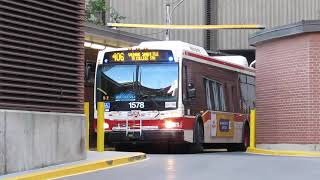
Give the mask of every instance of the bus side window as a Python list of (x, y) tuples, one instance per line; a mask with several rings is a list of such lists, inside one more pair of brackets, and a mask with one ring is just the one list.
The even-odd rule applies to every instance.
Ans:
[(220, 83), (216, 81), (210, 80), (204, 78), (204, 85), (206, 92), (206, 96), (207, 106), (209, 110), (224, 111), (226, 111), (225, 97), (225, 93), (224, 86)]
[(232, 109), (233, 111), (231, 112), (239, 112), (239, 103), (237, 99), (238, 95), (236, 89), (236, 87), (232, 85), (231, 87), (231, 91), (232, 97), (231, 95), (232, 99), (232, 103), (233, 109)]
[(245, 75), (241, 74), (239, 79), (240, 83), (240, 101), (241, 105), (240, 103), (241, 111), (243, 113), (247, 113), (249, 107), (248, 100), (248, 93), (247, 76)]
[(247, 76), (248, 92), (248, 99), (249, 109), (251, 109), (255, 108), (255, 98), (256, 100), (255, 93), (255, 78), (250, 76)]
[(227, 97), (226, 95), (226, 100), (228, 103), (226, 107), (226, 111), (231, 112), (236, 112), (234, 111), (233, 96), (233, 91), (232, 93), (233, 89), (233, 86), (231, 84), (227, 84), (225, 85), (226, 89), (226, 91)]
[(187, 92), (188, 86), (187, 88), (188, 84), (188, 76), (187, 78), (188, 73), (188, 69), (187, 65), (183, 65), (183, 91), (182, 89), (183, 95), (183, 101), (186, 101), (188, 96)]
[(239, 79), (240, 81), (241, 98), (241, 102), (242, 112), (245, 113), (249, 113), (249, 110), (255, 108), (255, 78), (251, 76), (241, 74)]

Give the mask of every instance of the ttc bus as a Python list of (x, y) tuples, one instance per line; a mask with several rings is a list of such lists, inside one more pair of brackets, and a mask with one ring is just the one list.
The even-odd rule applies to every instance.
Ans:
[[(99, 52), (97, 61), (95, 91), (95, 102), (104, 102), (105, 107), (104, 118), (105, 138), (107, 142), (113, 145), (117, 148), (127, 144), (147, 143), (154, 144), (167, 144), (174, 147), (181, 145), (193, 151), (201, 151), (203, 147), (220, 148), (226, 148), (230, 151), (245, 150), (249, 143), (249, 111), (255, 107), (255, 70), (249, 67), (245, 58), (240, 56), (209, 56), (203, 48), (179, 41), (155, 41), (153, 42), (143, 42), (137, 46), (129, 48), (108, 48)], [(95, 119), (97, 118), (96, 103), (95, 104)]]

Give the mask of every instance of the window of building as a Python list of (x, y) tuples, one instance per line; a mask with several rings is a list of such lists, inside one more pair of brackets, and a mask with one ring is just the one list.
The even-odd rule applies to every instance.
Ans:
[(224, 88), (222, 84), (216, 81), (207, 79), (204, 79), (204, 84), (206, 92), (206, 94), (207, 106), (209, 110), (222, 111), (226, 111), (225, 99)]

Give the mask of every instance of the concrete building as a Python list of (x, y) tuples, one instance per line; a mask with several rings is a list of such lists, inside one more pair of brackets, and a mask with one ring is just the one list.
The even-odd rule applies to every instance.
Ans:
[(85, 139), (85, 124), (83, 112), (83, 98), (84, 88), (83, 84), (84, 60), (84, 50), (83, 46), (84, 38), (83, 22), (84, 8), (84, 1), (80, 0), (60, 1), (46, 0), (48, 1), (35, 0), (31, 1), (0, 1), (1, 6), (0, 31), (0, 105), (0, 175), (10, 173), (38, 168), (56, 164), (80, 160), (86, 158)]
[(256, 75), (256, 136), (257, 148), (276, 150), (320, 151), (320, 138), (319, 134), (320, 122), (320, 96), (319, 84), (320, 76), (320, 20), (315, 21), (302, 21), (298, 23), (273, 28), (265, 30), (253, 35), (250, 39), (250, 43), (256, 47), (257, 66)]
[[(172, 24), (261, 24), (269, 28), (276, 26), (288, 24), (303, 20), (314, 20), (320, 18), (320, 0), (186, 0), (177, 7), (172, 16)], [(223, 52), (239, 54), (243, 54), (254, 60), (254, 48), (248, 44), (248, 38), (250, 34), (256, 32), (256, 30), (212, 30), (208, 31), (202, 30), (176, 30), (171, 32), (171, 38), (174, 40), (181, 40), (204, 47), (209, 50), (219, 50)], [(174, 0), (158, 0), (154, 1), (146, 0), (108, 0), (107, 2), (118, 11), (122, 15), (127, 18), (121, 22), (128, 23), (165, 24), (165, 4), (169, 3), (173, 6), (180, 1)], [(159, 39), (164, 39), (164, 31), (159, 30), (141, 29), (125, 29), (125, 31), (131, 32), (152, 37)]]

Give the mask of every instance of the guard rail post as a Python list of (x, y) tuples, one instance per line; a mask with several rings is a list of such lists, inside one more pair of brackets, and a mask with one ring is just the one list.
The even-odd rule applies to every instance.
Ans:
[(254, 109), (250, 111), (250, 144), (249, 148), (250, 150), (254, 150), (256, 147), (256, 110)]
[(89, 127), (90, 129), (89, 124), (89, 102), (84, 102), (84, 110), (86, 125), (86, 150), (89, 151)]
[(99, 152), (103, 152), (104, 150), (104, 102), (98, 102), (98, 105), (97, 112), (98, 110), (97, 114), (98, 112), (97, 121), (97, 151)]

